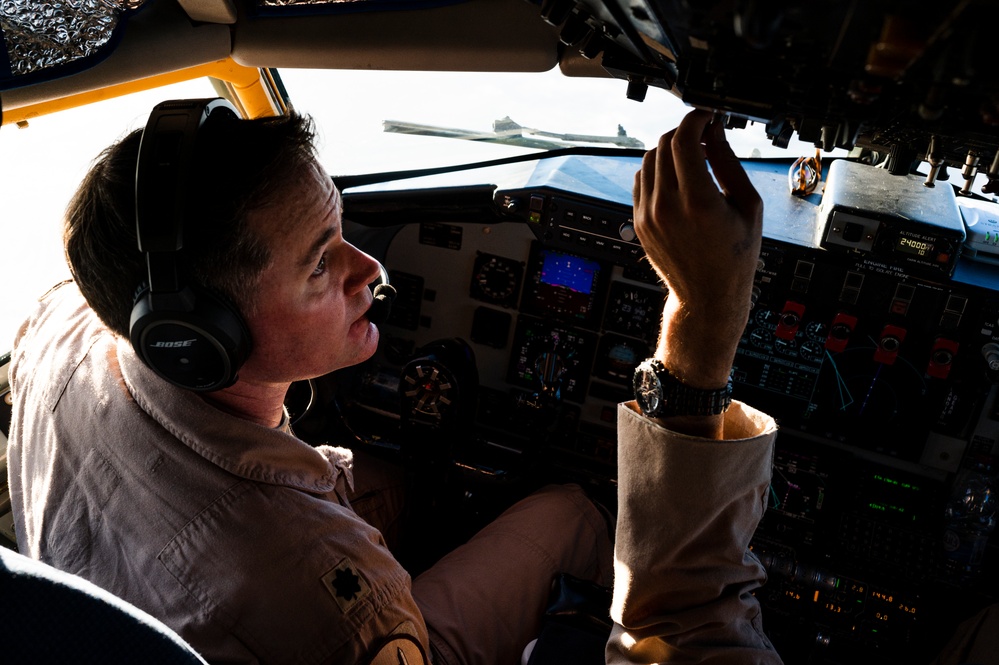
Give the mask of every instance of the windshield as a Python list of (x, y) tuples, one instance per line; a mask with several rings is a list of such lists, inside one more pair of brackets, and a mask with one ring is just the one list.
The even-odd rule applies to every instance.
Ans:
[[(554, 70), (542, 73), (490, 73), (281, 70), (280, 74), (295, 107), (316, 117), (323, 141), (322, 156), (328, 171), (337, 175), (459, 164), (579, 145), (649, 149), (655, 146), (661, 134), (675, 126), (689, 108), (666, 90), (651, 88), (644, 103), (627, 99), (625, 82), (617, 79), (569, 78)], [(772, 147), (760, 125), (731, 133), (730, 140), (738, 155), (786, 157), (812, 154), (815, 148), (799, 142), (788, 150)]]
[[(688, 109), (667, 91), (651, 88), (644, 103), (628, 100), (622, 80), (569, 78), (555, 70), (544, 73), (489, 73), (283, 70), (279, 73), (295, 108), (314, 117), (320, 134), (321, 161), (332, 176), (460, 164), (578, 145), (653, 147), (662, 133), (675, 126)], [(0, 132), (0, 198), (3, 208), (0, 226), (3, 242), (3, 267), (7, 280), (0, 303), (0, 353), (11, 348), (17, 327), (32, 308), (34, 301), (55, 283), (69, 276), (61, 253), (61, 224), (63, 211), (88, 166), (104, 147), (131, 130), (142, 126), (152, 106), (165, 99), (216, 95), (206, 78), (114, 99), (32, 120), (25, 129), (6, 125)], [(795, 157), (815, 153), (811, 145), (799, 144), (785, 151), (772, 146), (759, 125), (730, 133), (730, 141), (739, 156)]]

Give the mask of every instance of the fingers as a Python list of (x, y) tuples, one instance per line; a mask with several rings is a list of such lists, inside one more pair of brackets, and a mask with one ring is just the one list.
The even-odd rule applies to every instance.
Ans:
[(633, 209), (637, 211), (641, 205), (642, 195), (641, 191), (642, 183), (642, 169), (636, 171), (634, 178), (633, 193)]
[(647, 201), (651, 200), (653, 195), (656, 177), (656, 167), (657, 149), (652, 149), (644, 155), (641, 169), (637, 175), (638, 188), (641, 196), (636, 198), (635, 205), (637, 206), (640, 199)]
[(674, 192), (678, 190), (677, 172), (673, 154), (673, 143), (678, 129), (674, 129), (661, 136), (657, 150), (655, 150), (654, 163), (656, 174), (656, 183), (663, 188), (663, 192)]
[(671, 165), (675, 170), (675, 177), (678, 187), (684, 192), (706, 192), (715, 187), (707, 168), (702, 141), (712, 117), (712, 113), (701, 110), (694, 110), (686, 115), (676, 129), (671, 145)]
[[(689, 202), (693, 199), (704, 201), (704, 196), (716, 196), (720, 185), (725, 198), (742, 216), (750, 220), (758, 220), (761, 214), (761, 201), (747, 174), (725, 138), (724, 127), (720, 122), (711, 122), (713, 116), (709, 111), (695, 110), (686, 115), (677, 128), (663, 135), (658, 146), (645, 154), (640, 172), (636, 174), (634, 196), (636, 209), (643, 201), (654, 206), (656, 201), (667, 203), (675, 194)], [(709, 162), (714, 176), (708, 169)]]
[(676, 192), (676, 183), (675, 170), (672, 163), (670, 144), (675, 130), (671, 130), (660, 138), (658, 147), (647, 151), (643, 157), (641, 169), (636, 173), (633, 190), (634, 208), (636, 216), (641, 209), (643, 202), (649, 205), (655, 205), (656, 198), (662, 196), (671, 190)]
[(739, 160), (727, 142), (721, 123), (716, 122), (705, 131), (705, 152), (715, 177), (730, 203), (747, 219), (754, 220), (758, 218), (761, 200)]

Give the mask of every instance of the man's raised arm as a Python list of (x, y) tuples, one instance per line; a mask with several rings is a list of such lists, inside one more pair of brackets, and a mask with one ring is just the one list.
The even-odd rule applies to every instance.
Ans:
[(751, 593), (765, 580), (765, 573), (747, 546), (765, 508), (776, 426), (768, 416), (730, 399), (729, 377), (741, 333), (749, 316), (751, 291), (761, 242), (763, 204), (710, 113), (694, 110), (647, 155), (635, 180), (635, 227), (650, 262), (669, 289), (658, 348), (636, 375), (636, 401), (618, 407), (619, 511), (615, 553), (614, 628), (607, 647), (607, 663), (780, 663), (780, 659), (763, 633), (759, 605)]

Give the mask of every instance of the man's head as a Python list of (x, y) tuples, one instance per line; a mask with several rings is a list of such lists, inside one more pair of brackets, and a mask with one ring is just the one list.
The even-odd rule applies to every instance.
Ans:
[[(254, 348), (239, 371), (240, 385), (274, 386), (321, 375), (367, 359), (377, 348), (378, 328), (366, 317), (373, 297), (367, 285), (378, 277), (380, 264), (343, 239), (340, 195), (316, 159), (312, 122), (297, 115), (251, 121), (228, 119), (213, 124), (213, 113), (199, 131), (189, 196), (192, 210), (185, 223), (184, 248), (177, 261), (186, 278), (223, 294), (240, 309)], [(105, 324), (116, 333), (127, 338), (136, 289), (147, 280), (146, 260), (136, 244), (135, 173), (141, 135), (137, 131), (103, 152), (69, 205), (64, 243), (71, 270), (89, 304)]]
[[(315, 161), (314, 128), (310, 119), (293, 113), (279, 118), (210, 121), (199, 131), (195, 157), (190, 167), (189, 211), (184, 224), (184, 249), (178, 253), (178, 268), (186, 280), (206, 286), (232, 301), (246, 316), (256, 307), (256, 286), (261, 273), (270, 260), (271, 250), (248, 221), (248, 212), (269, 206), (280, 192), (290, 187), (296, 176)], [(131, 312), (137, 288), (147, 280), (146, 257), (137, 249), (135, 205), (135, 178), (141, 131), (135, 131), (103, 152), (86, 176), (67, 209), (64, 243), (71, 272), (95, 313), (115, 333), (127, 338)]]

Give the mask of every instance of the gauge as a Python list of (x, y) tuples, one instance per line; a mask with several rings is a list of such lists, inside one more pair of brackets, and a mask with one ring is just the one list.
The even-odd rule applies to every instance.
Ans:
[(821, 342), (814, 340), (806, 340), (801, 345), (799, 351), (801, 357), (806, 360), (817, 363), (822, 361), (825, 355), (825, 350), (824, 346)]
[(470, 296), (478, 300), (507, 307), (516, 307), (524, 270), (524, 263), (496, 255), (478, 252), (476, 258), (470, 286)]
[(459, 338), (447, 338), (431, 342), (420, 349), (417, 357), (409, 361), (401, 370), (398, 383), (401, 411), (401, 424), (403, 428), (429, 426), (439, 431), (464, 431), (471, 425), (477, 399), (478, 375), (474, 355), (469, 344)]
[(508, 382), (535, 390), (548, 392), (576, 402), (582, 402), (585, 398), (589, 375), (596, 347), (596, 336), (590, 333), (553, 326), (540, 319), (523, 315), (519, 318), (512, 348), (508, 378)]
[(601, 340), (593, 372), (596, 377), (624, 385), (630, 385), (637, 365), (649, 355), (649, 348), (646, 343), (613, 334), (605, 334)]
[(774, 338), (774, 350), (778, 353), (789, 356), (797, 355), (797, 351), (798, 345), (796, 341), (779, 338)]
[(761, 325), (769, 328), (775, 330), (778, 324), (780, 316), (772, 310), (768, 309), (762, 309), (756, 312), (755, 317), (756, 322)]
[(766, 348), (770, 347), (773, 341), (774, 337), (771, 331), (761, 328), (757, 328), (752, 330), (749, 336), (750, 342), (754, 347), (761, 348)]
[(657, 336), (666, 296), (662, 291), (629, 284), (615, 280), (611, 285), (606, 314), (604, 318), (604, 327), (606, 331), (614, 332), (649, 341)]
[(418, 414), (436, 420), (441, 419), (453, 402), (453, 394), (455, 386), (447, 371), (431, 362), (409, 364), (404, 370), (401, 380), (401, 390), (407, 406), (413, 414)]
[(828, 335), (828, 327), (826, 324), (816, 321), (812, 321), (805, 325), (805, 335), (811, 340), (824, 344)]

